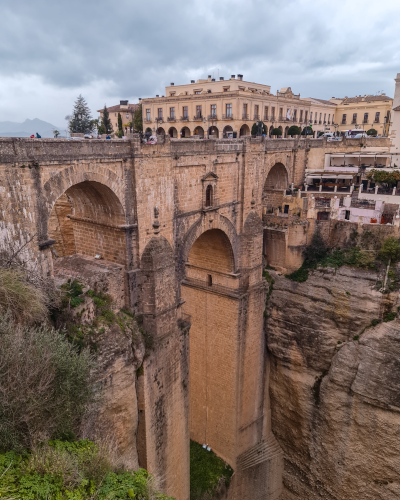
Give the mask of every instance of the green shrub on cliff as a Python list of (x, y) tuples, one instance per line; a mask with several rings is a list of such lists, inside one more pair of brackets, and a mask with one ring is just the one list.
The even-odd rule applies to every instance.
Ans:
[(111, 448), (104, 445), (97, 445), (87, 440), (73, 442), (52, 441), (35, 448), (30, 452), (24, 451), (19, 454), (12, 452), (0, 454), (0, 491), (1, 499), (14, 500), (98, 500), (127, 499), (131, 498), (151, 500), (168, 500), (168, 497), (158, 491), (155, 479), (146, 470), (130, 471), (122, 470), (112, 453)]
[(84, 414), (91, 408), (96, 399), (94, 372), (95, 363), (88, 351), (84, 350), (79, 354), (63, 335), (48, 326), (34, 327), (15, 323), (9, 315), (2, 315), (0, 321), (0, 450), (30, 448), (40, 441), (54, 437), (64, 438), (73, 438), (78, 431)]
[(190, 500), (204, 500), (212, 498), (223, 490), (224, 488), (229, 486), (230, 480), (234, 470), (214, 453), (203, 448), (201, 444), (191, 441), (190, 444)]

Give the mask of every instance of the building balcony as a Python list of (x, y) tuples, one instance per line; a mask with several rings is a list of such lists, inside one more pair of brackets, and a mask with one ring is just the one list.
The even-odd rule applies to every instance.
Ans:
[(242, 119), (245, 120), (249, 120), (249, 114), (244, 114), (243, 112)]
[(346, 121), (342, 121), (341, 124), (342, 125), (346, 125)]
[(264, 117), (264, 121), (269, 121), (269, 119), (268, 115), (265, 115)]
[(175, 122), (176, 120), (176, 118), (174, 117), (168, 117), (167, 120), (169, 122)]
[(193, 117), (193, 120), (196, 121), (203, 121), (203, 119), (202, 115), (197, 115)]
[(214, 121), (218, 120), (217, 114), (215, 113), (210, 114), (212, 115), (208, 115), (207, 119), (211, 121), (214, 120)]
[(358, 122), (356, 120), (352, 120), (351, 124), (355, 124)]
[(321, 125), (322, 124), (322, 120), (319, 120), (319, 124)]
[(368, 124), (368, 120), (363, 120), (362, 124), (363, 123), (364, 124)]
[(260, 115), (258, 114), (254, 114), (253, 120), (254, 118), (255, 121), (259, 121), (260, 119)]
[(380, 123), (380, 120), (378, 119), (379, 120), (376, 120), (373, 122), (377, 124)]
[(158, 123), (163, 123), (163, 121), (164, 121), (162, 117), (159, 117), (154, 120)]
[(233, 120), (233, 118), (232, 114), (223, 114), (222, 116), (222, 120)]
[(182, 121), (189, 121), (189, 117), (187, 116), (181, 116), (180, 119)]

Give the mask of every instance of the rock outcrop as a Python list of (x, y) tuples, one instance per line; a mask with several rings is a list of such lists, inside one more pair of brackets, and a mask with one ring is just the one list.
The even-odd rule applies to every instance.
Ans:
[(377, 324), (372, 320), (385, 318), (390, 311), (397, 313), (399, 293), (381, 294), (377, 289), (378, 274), (374, 272), (343, 268), (314, 271), (305, 283), (297, 283), (272, 272), (275, 283), (268, 307), (266, 331), (270, 360), (270, 391), (272, 415), (272, 429), (284, 453), (285, 461), (283, 500), (307, 499), (354, 500), (392, 500), (400, 498), (400, 324), (398, 319)]

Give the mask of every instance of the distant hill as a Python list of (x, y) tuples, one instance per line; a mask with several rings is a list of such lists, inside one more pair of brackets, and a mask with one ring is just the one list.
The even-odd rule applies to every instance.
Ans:
[(61, 134), (61, 135), (65, 135), (65, 127), (61, 128), (55, 126), (49, 123), (36, 118), (32, 120), (27, 119), (22, 123), (13, 122), (9, 121), (0, 122), (0, 137), (29, 137), (33, 134), (39, 133), (42, 137), (47, 138), (53, 138), (53, 128), (57, 129)]

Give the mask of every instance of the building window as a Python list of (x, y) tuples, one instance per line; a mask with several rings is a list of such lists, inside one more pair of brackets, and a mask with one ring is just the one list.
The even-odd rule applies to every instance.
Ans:
[(321, 125), (322, 121), (322, 113), (320, 113), (319, 122)]
[(326, 113), (324, 113), (324, 124), (326, 124)]
[(308, 111), (305, 111), (305, 113), (304, 122), (307, 123), (308, 115)]
[(248, 106), (247, 104), (243, 104), (243, 119), (246, 119), (247, 118), (247, 114)]
[(208, 274), (207, 275), (207, 284), (208, 286), (212, 286), (212, 275)]
[(272, 107), (271, 110), (271, 120), (274, 120), (275, 118), (275, 107)]
[(146, 120), (149, 121), (151, 120), (151, 116), (150, 109), (146, 109)]
[(211, 118), (216, 118), (216, 105), (214, 104), (212, 105), (211, 106)]
[(196, 118), (201, 118), (202, 116), (202, 107), (201, 105), (197, 105), (196, 108)]
[(224, 87), (223, 90), (224, 92), (228, 92), (230, 89), (230, 87)]
[(170, 92), (170, 96), (174, 96), (177, 94), (174, 92)]
[(357, 113), (353, 113), (352, 123), (355, 124), (357, 123)]
[(304, 122), (303, 121), (303, 110), (300, 110), (300, 123)]
[(162, 119), (162, 108), (158, 108), (158, 119)]
[(330, 114), (328, 114), (328, 124), (330, 124)]
[(366, 124), (368, 123), (368, 113), (364, 113), (364, 119), (363, 123)]
[(183, 108), (183, 118), (188, 118), (188, 108), (189, 107), (185, 106)]
[(264, 111), (264, 120), (268, 120), (268, 106), (265, 106)]
[(347, 210), (345, 212), (345, 220), (350, 220), (350, 212), (351, 211)]
[(171, 107), (170, 110), (170, 117), (171, 119), (175, 119), (175, 107)]
[(293, 121), (297, 121), (297, 110), (295, 109), (293, 113)]
[(213, 189), (211, 185), (208, 185), (206, 189), (206, 207), (211, 207), (213, 202)]
[(380, 121), (380, 112), (376, 112), (375, 117), (375, 123), (379, 123)]
[(348, 115), (344, 114), (342, 116), (342, 124), (346, 124), (347, 116)]
[(313, 117), (313, 112), (310, 112), (310, 120), (312, 123)]
[(279, 119), (282, 120), (283, 118), (283, 108), (280, 108), (279, 111)]
[(254, 119), (257, 120), (259, 119), (259, 105), (255, 105), (254, 108)]
[(201, 94), (201, 91), (194, 91), (194, 94), (198, 95)]
[(231, 118), (232, 116), (232, 104), (226, 104), (226, 117), (229, 118), (227, 117)]

